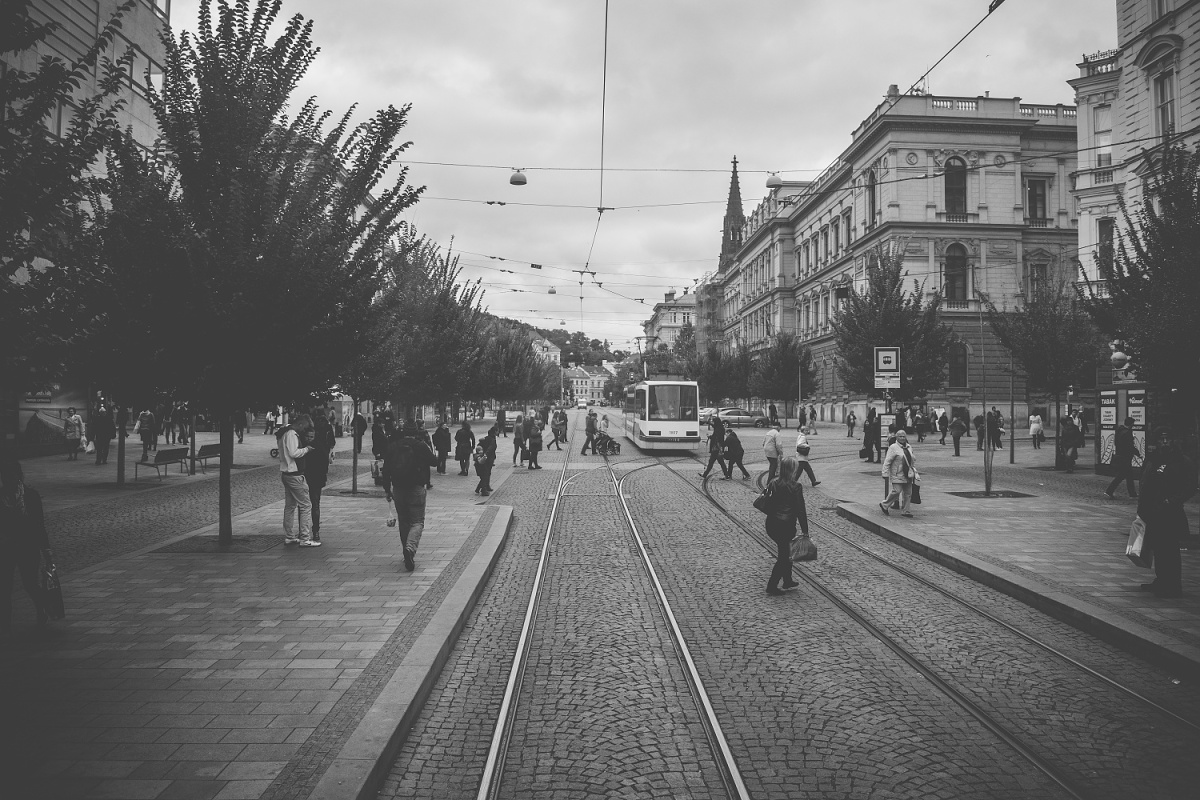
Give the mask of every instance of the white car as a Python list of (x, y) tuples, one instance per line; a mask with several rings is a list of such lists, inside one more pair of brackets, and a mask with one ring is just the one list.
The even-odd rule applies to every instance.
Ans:
[(581, 398), (577, 400), (577, 409), (581, 409), (585, 410), (588, 408), (588, 404), (587, 399)]

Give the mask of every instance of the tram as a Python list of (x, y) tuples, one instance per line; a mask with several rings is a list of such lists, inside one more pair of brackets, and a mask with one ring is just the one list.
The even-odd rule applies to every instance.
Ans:
[(698, 421), (699, 395), (698, 384), (694, 381), (670, 380), (644, 380), (626, 387), (624, 413), (626, 435), (640, 450), (676, 450), (696, 447), (701, 441), (701, 429)]

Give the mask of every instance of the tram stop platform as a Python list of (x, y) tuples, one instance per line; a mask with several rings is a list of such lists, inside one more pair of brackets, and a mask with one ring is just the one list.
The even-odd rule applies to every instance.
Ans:
[[(924, 556), (1031, 605), (1060, 620), (1159, 665), (1181, 678), (1200, 679), (1200, 543), (1182, 552), (1184, 597), (1166, 600), (1140, 588), (1155, 578), (1152, 570), (1135, 566), (1124, 553), (1137, 501), (1128, 497), (1123, 483), (1112, 500), (1103, 494), (1110, 480), (1084, 467), (1070, 474), (1053, 470), (1053, 445), (1034, 451), (1027, 440), (1018, 442), (1015, 464), (1009, 464), (1009, 450), (995, 452), (992, 491), (999, 496), (984, 497), (983, 456), (973, 439), (962, 439), (961, 457), (954, 458), (950, 440), (942, 447), (936, 435), (917, 445), (910, 437), (922, 477), (922, 504), (912, 506), (913, 518), (882, 514), (883, 484), (879, 465), (855, 458), (859, 442), (842, 438), (836, 447), (854, 451), (843, 457), (813, 460), (822, 485), (817, 490), (837, 499), (838, 515)], [(1195, 497), (1187, 504), (1192, 542), (1199, 543), (1200, 504)], [(840, 440), (831, 425), (829, 438), (819, 437), (828, 446)]]
[[(375, 771), (387, 769), (502, 552), (514, 510), (510, 506), (488, 505), (473, 492), (477, 477), (460, 477), (453, 461), (428, 494), (426, 524), (413, 573), (405, 571), (398, 532), (385, 524), (388, 506), (366, 470), (358, 478), (362, 495), (350, 496), (348, 480), (326, 486), (322, 499), (322, 548), (283, 545), (281, 488), (279, 501), (234, 517), (234, 546), (221, 552), (213, 525), (69, 573), (64, 580), (68, 616), (40, 633), (28, 629), (33, 610), (22, 590), (15, 591), (14, 633), (1, 654), (8, 698), (4, 788), (20, 798), (339, 798), (368, 796)], [(512, 471), (496, 469), (492, 487), (498, 487)]]

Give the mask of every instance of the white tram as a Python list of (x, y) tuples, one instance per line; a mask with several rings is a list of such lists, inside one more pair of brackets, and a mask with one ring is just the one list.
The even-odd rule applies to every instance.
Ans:
[(701, 441), (701, 427), (698, 421), (698, 384), (694, 381), (670, 380), (645, 380), (626, 387), (624, 412), (626, 436), (641, 450), (676, 450), (696, 447)]

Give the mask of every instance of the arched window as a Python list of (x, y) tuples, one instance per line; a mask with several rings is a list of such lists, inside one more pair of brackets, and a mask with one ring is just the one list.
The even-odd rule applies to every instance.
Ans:
[(956, 343), (951, 346), (949, 356), (949, 373), (948, 388), (967, 388), (967, 376), (968, 354), (966, 345), (962, 343)]
[(945, 184), (946, 206), (948, 221), (957, 222), (966, 222), (967, 208), (967, 170), (965, 162), (958, 158), (951, 158), (946, 161), (945, 172)]
[(874, 170), (869, 170), (866, 176), (866, 213), (865, 228), (869, 230), (875, 227), (877, 212), (876, 175)]
[(947, 301), (967, 301), (967, 252), (964, 246), (956, 243), (947, 247), (945, 254), (944, 296)]

